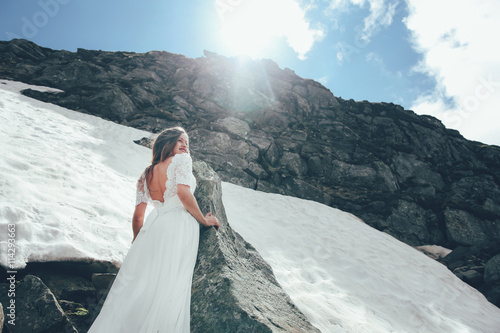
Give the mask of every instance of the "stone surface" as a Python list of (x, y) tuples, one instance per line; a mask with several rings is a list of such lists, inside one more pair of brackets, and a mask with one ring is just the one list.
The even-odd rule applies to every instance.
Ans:
[(479, 271), (465, 268), (466, 269), (461, 269), (454, 271), (455, 275), (465, 282), (477, 288), (478, 287), (482, 285), (483, 281), (483, 277), (481, 273)]
[(500, 261), (500, 243), (493, 242), (482, 246), (458, 246), (443, 258), (437, 260), (444, 264), (460, 278), (483, 293), (487, 298), (491, 302), (497, 306), (500, 306), (500, 289), (498, 288), (500, 275), (498, 266)]
[(491, 284), (500, 282), (500, 254), (498, 254), (492, 258), (486, 263), (484, 277), (485, 282), (489, 283)]
[(411, 245), (419, 245), (429, 241), (430, 244), (438, 244), (443, 243), (443, 239), (440, 233), (435, 231), (438, 230), (437, 221), (437, 217), (431, 212), (422, 208), (414, 202), (408, 202), (400, 199), (397, 206), (393, 209), (392, 213), (387, 220), (387, 223), (391, 234)]
[(489, 233), (487, 226), (484, 226), (484, 222), (473, 215), (464, 210), (452, 209), (447, 207), (444, 213), (445, 221), (449, 240), (457, 244), (466, 246), (479, 245), (483, 245), (496, 238), (494, 234)]
[(3, 307), (1, 302), (0, 305), (0, 333), (2, 333), (4, 325), (4, 312)]
[(95, 273), (93, 274), (92, 275), (92, 283), (96, 290), (100, 290), (107, 289), (109, 288), (116, 277), (116, 273)]
[(86, 303), (88, 299), (94, 299), (96, 296), (96, 290), (92, 283), (87, 279), (71, 272), (59, 272), (55, 273), (44, 271), (46, 272), (39, 272), (37, 275), (51, 291), (58, 300), (69, 300), (80, 303)]
[(60, 300), (59, 304), (63, 310), (66, 315), (72, 323), (79, 333), (87, 332), (89, 328), (92, 321), (91, 314), (85, 306), (81, 304), (70, 301)]
[(220, 178), (205, 162), (195, 162), (193, 166), (197, 180), (196, 197), (202, 212), (213, 212), (221, 222), (221, 227), (218, 232), (213, 228), (202, 228), (198, 257), (193, 280), (191, 315), (191, 332), (319, 332), (308, 321), (283, 290), (275, 278), (271, 268), (262, 258), (255, 249), (229, 226), (222, 203)]
[[(60, 306), (55, 296), (39, 278), (28, 274), (16, 287), (15, 306), (15, 325), (9, 324), (8, 318), (5, 325), (10, 333), (20, 333), (31, 332), (35, 333), (58, 332), (77, 332)], [(0, 303), (6, 304), (10, 301), (7, 297), (7, 284), (0, 284)]]

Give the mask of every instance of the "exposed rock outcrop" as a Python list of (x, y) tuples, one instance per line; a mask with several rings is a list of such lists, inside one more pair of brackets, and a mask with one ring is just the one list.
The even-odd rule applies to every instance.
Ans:
[(357, 102), (336, 97), (327, 89), (315, 81), (301, 78), (289, 69), (282, 70), (271, 60), (253, 61), (235, 58), (227, 58), (208, 52), (204, 58), (190, 59), (181, 55), (155, 51), (144, 53), (91, 51), (80, 49), (76, 52), (59, 51), (43, 48), (24, 40), (0, 42), (0, 77), (62, 89), (63, 93), (43, 93), (32, 90), (24, 91), (26, 95), (83, 112), (94, 114), (123, 124), (155, 132), (173, 125), (182, 125), (190, 132), (193, 155), (210, 164), (223, 180), (264, 191), (280, 193), (318, 201), (355, 214), (371, 225), (390, 234), (411, 245), (437, 244), (450, 248), (461, 246), (483, 248), (500, 240), (500, 148), (464, 139), (457, 131), (445, 128), (438, 119), (428, 116), (420, 116), (391, 103)]
[(192, 332), (214, 333), (223, 332), (319, 332), (308, 321), (283, 290), (275, 278), (271, 268), (262, 258), (257, 251), (229, 226), (223, 205), (220, 178), (205, 162), (195, 162), (194, 168), (198, 183), (195, 195), (202, 211), (214, 213), (222, 223), (219, 233), (213, 228), (203, 229), (193, 283), (192, 302)]
[[(27, 275), (15, 288), (15, 315), (13, 323), (8, 320), (4, 323), (10, 333), (19, 333), (31, 332), (35, 333), (50, 332), (77, 332), (62, 309), (54, 295), (46, 285), (37, 276)], [(4, 304), (9, 304), (10, 300), (8, 296), (8, 285), (2, 283), (0, 286), (0, 301)]]
[(469, 246), (471, 247), (460, 246), (456, 247), (453, 251), (443, 258), (437, 259), (444, 264), (456, 275), (465, 282), (476, 288), (485, 295), (490, 302), (500, 307), (500, 254), (500, 243), (491, 243), (483, 246)]

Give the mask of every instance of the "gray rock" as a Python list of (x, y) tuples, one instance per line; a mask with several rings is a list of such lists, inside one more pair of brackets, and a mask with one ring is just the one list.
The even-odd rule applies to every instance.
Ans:
[(92, 274), (92, 283), (96, 290), (101, 290), (110, 288), (111, 284), (114, 280), (116, 277), (116, 273), (96, 273)]
[(378, 192), (379, 191), (387, 191), (394, 192), (397, 188), (397, 184), (388, 166), (381, 162), (376, 162), (368, 165), (364, 164), (358, 165), (352, 164), (337, 160), (333, 160), (330, 168), (331, 172), (328, 178), (329, 181), (334, 184), (351, 184), (351, 186), (367, 188), (371, 188)]
[(490, 237), (483, 226), (481, 221), (473, 215), (463, 210), (454, 209), (447, 207), (444, 213), (444, 216), (449, 239), (455, 243), (463, 246), (484, 245), (490, 241)]
[(485, 295), (490, 302), (498, 307), (500, 307), (500, 285), (491, 285), (485, 293)]
[(77, 303), (69, 301), (62, 300), (58, 302), (64, 312), (78, 332), (87, 332), (92, 322), (92, 314), (87, 309), (84, 305)]
[(291, 175), (296, 177), (301, 178), (307, 173), (307, 165), (305, 161), (301, 158), (299, 154), (287, 152), (286, 151), (283, 155), (281, 162), (285, 167), (286, 169), (290, 174)]
[(319, 156), (311, 156), (313, 157), (309, 158), (307, 164), (309, 173), (314, 176), (320, 176), (320, 178), (323, 174), (323, 169), (321, 159)]
[(258, 150), (262, 153), (266, 152), (270, 146), (273, 140), (272, 137), (267, 136), (266, 133), (261, 132), (257, 133), (256, 131), (252, 131), (249, 136), (248, 141), (253, 145), (258, 148)]
[(3, 307), (1, 302), (0, 305), (0, 333), (2, 333), (4, 325), (4, 312)]
[(485, 282), (489, 284), (493, 284), (499, 282), (500, 280), (500, 254), (498, 254), (486, 262), (485, 269), (484, 278)]
[(99, 91), (94, 96), (89, 99), (89, 104), (94, 104), (98, 105), (102, 104), (106, 104), (115, 111), (114, 113), (120, 122), (125, 119), (129, 116), (135, 113), (135, 108), (134, 104), (126, 94), (118, 87), (112, 87), (112, 88)]
[(411, 245), (419, 245), (423, 243), (437, 244), (442, 243), (445, 236), (435, 230), (439, 230), (437, 226), (437, 217), (433, 215), (433, 213), (424, 209), (415, 203), (402, 200), (399, 200), (397, 206), (393, 209), (392, 213), (387, 220), (391, 234)]
[(221, 222), (221, 228), (218, 232), (213, 228), (203, 228), (201, 233), (198, 257), (193, 280), (192, 295), (191, 332), (320, 332), (314, 328), (282, 289), (276, 280), (271, 268), (251, 245), (244, 241), (229, 225), (222, 202), (220, 178), (203, 162), (194, 162), (193, 167), (197, 180), (196, 197), (202, 212), (213, 212)]
[(272, 190), (268, 192), (273, 192), (285, 194), (297, 193), (298, 192), (303, 193), (303, 198), (316, 201), (324, 204), (329, 205), (331, 200), (330, 196), (319, 188), (312, 185), (303, 180), (290, 177), (286, 177), (283, 181), (282, 188), (283, 192)]
[(61, 272), (54, 273), (45, 271), (36, 274), (51, 291), (58, 300), (63, 300), (72, 301), (85, 304), (88, 299), (94, 299), (96, 295), (96, 290), (93, 284), (87, 279), (69, 272), (65, 273)]
[(229, 117), (223, 118), (217, 120), (216, 124), (221, 131), (223, 131), (240, 139), (245, 139), (249, 136), (250, 129), (249, 125), (245, 122), (237, 118), (233, 117)]
[[(5, 327), (12, 333), (20, 333), (31, 332), (35, 333), (58, 332), (77, 332), (60, 306), (55, 296), (45, 284), (37, 276), (27, 275), (21, 282), (16, 284), (15, 297), (15, 325), (9, 324), (10, 317), (7, 314)], [(0, 284), (0, 302), (8, 305), (10, 301), (7, 297), (8, 284)]]
[(252, 162), (250, 164), (249, 162), (248, 168), (244, 170), (251, 175), (254, 178), (258, 180), (266, 177), (267, 173), (259, 164)]
[(398, 153), (392, 158), (392, 165), (399, 181), (400, 182), (405, 182), (409, 180), (415, 181), (421, 184), (431, 185), (436, 188), (441, 189), (444, 187), (444, 183), (440, 174), (432, 171), (429, 164), (418, 160), (417, 156), (412, 154)]
[(272, 142), (267, 150), (264, 154), (264, 156), (267, 162), (272, 166), (278, 165), (277, 164), (281, 158), (282, 153), (281, 152), (277, 145), (273, 142)]
[(500, 204), (496, 203), (491, 199), (487, 197), (483, 205), (483, 209), (498, 216), (500, 216)]
[(481, 273), (476, 270), (475, 270), (469, 269), (471, 270), (462, 270), (454, 271), (455, 275), (468, 284), (477, 288), (478, 287), (483, 283), (483, 277)]
[(362, 165), (355, 165), (343, 162), (344, 161), (334, 160), (332, 163), (331, 168), (330, 181), (337, 184), (342, 183), (348, 182), (355, 183), (361, 186), (368, 186), (366, 185), (375, 181), (377, 173), (374, 169), (368, 166)]

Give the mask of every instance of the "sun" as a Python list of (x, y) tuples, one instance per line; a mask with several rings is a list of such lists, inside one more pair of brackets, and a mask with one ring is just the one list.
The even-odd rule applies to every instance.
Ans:
[(221, 32), (221, 36), (224, 46), (232, 53), (239, 55), (246, 55), (254, 58), (258, 58), (264, 56), (272, 38), (271, 34), (262, 27), (255, 28), (255, 26), (244, 22), (249, 21), (249, 17), (244, 17), (243, 21), (236, 19), (224, 22)]
[(256, 58), (271, 57), (279, 53), (292, 51), (296, 53), (297, 57), (302, 60), (306, 59), (306, 55), (311, 49), (314, 43), (322, 40), (325, 35), (324, 28), (320, 26), (316, 28), (311, 27), (306, 15), (307, 9), (303, 9), (296, 0), (216, 0), (220, 19), (220, 38), (224, 48), (233, 55), (244, 55)]
[(272, 40), (284, 34), (279, 30), (280, 22), (276, 18), (272, 18), (273, 10), (268, 3), (265, 7), (263, 2), (258, 0), (252, 1), (241, 1), (233, 7), (226, 10), (221, 17), (221, 40), (225, 47), (230, 52), (236, 55), (245, 55), (254, 58), (259, 58), (265, 56), (271, 45)]
[(315, 42), (322, 39), (324, 34), (322, 29), (312, 29), (306, 17), (306, 10), (302, 8), (296, 0), (216, 0), (220, 19), (220, 39), (224, 48), (234, 55), (246, 55), (254, 58), (269, 57), (271, 53), (292, 51), (296, 53), (299, 59), (305, 59), (305, 55), (309, 52)]

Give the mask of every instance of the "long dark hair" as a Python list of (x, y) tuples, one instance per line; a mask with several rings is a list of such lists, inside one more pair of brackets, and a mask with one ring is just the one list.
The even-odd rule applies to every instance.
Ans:
[(158, 136), (155, 140), (153, 144), (152, 151), (152, 161), (150, 166), (146, 168), (145, 174), (147, 182), (151, 180), (153, 169), (155, 165), (166, 160), (166, 159), (172, 155), (175, 146), (179, 138), (183, 133), (187, 134), (185, 130), (181, 127), (173, 127), (164, 130), (160, 132)]

